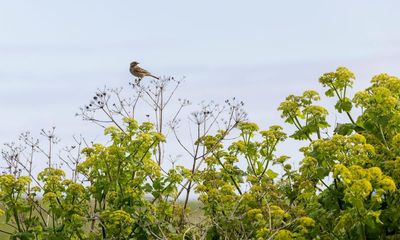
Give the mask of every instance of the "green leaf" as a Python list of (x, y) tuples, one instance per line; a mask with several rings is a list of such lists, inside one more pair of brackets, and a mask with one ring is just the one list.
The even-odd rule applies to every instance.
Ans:
[(321, 179), (325, 178), (329, 173), (329, 169), (324, 168), (320, 167), (318, 167), (317, 169), (317, 173), (316, 171), (317, 175), (316, 176)]
[(275, 172), (270, 169), (269, 168), (266, 172), (266, 173), (269, 177), (273, 179), (277, 177), (279, 174)]
[(354, 124), (349, 123), (341, 124), (339, 122), (334, 130), (334, 133), (339, 134), (344, 136), (349, 135), (353, 132), (355, 127)]
[(15, 233), (14, 235), (10, 236), (10, 239), (14, 239), (27, 240), (34, 239), (34, 235), (32, 233), (28, 232), (21, 232), (19, 233)]
[(329, 89), (325, 92), (325, 95), (329, 97), (333, 97), (334, 95), (334, 90), (331, 88)]
[(352, 108), (352, 103), (350, 99), (346, 97), (347, 98), (344, 98), (338, 101), (335, 106), (335, 109), (337, 109), (339, 113), (346, 112), (350, 112)]

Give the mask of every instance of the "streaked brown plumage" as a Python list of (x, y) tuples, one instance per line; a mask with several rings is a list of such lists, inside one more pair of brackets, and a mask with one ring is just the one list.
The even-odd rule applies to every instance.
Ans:
[(153, 75), (148, 71), (138, 66), (139, 63), (135, 61), (130, 64), (130, 71), (132, 75), (141, 79), (144, 77), (148, 76), (152, 77), (156, 79), (158, 79), (160, 78)]

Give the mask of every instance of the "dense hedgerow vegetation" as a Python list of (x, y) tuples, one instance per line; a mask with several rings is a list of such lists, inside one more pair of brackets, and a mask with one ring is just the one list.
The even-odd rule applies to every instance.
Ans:
[[(131, 84), (136, 94), (130, 100), (121, 98), (120, 91), (98, 91), (90, 104), (81, 109), (80, 116), (105, 128), (104, 132), (109, 140), (108, 144), (87, 143), (82, 139), (76, 139), (77, 144), (66, 150), (66, 155), (59, 154), (59, 160), (52, 158), (51, 146), (57, 142), (52, 131), (42, 133), (49, 141), (50, 149), (46, 150), (28, 134), (21, 135), (22, 146), (10, 143), (2, 153), (7, 172), (0, 176), (0, 214), (4, 215), (7, 225), (0, 231), (14, 239), (400, 239), (400, 123), (400, 79), (383, 73), (372, 78), (370, 87), (351, 96), (347, 95), (355, 79), (354, 74), (341, 66), (334, 72), (323, 74), (318, 81), (326, 88), (325, 96), (336, 98), (335, 110), (349, 120), (335, 125), (327, 121), (328, 109), (316, 104), (321, 97), (317, 91), (307, 90), (301, 96), (289, 95), (278, 108), (285, 122), (296, 127), (296, 132), (286, 133), (281, 126), (275, 125), (261, 131), (256, 124), (248, 121), (240, 103), (228, 100), (224, 106), (209, 103), (190, 115), (193, 143), (179, 136), (180, 112), (191, 102), (180, 99), (178, 109), (169, 123), (165, 123), (165, 110), (180, 83), (172, 78), (148, 83), (137, 81)], [(276, 156), (277, 145), (290, 138), (308, 143), (299, 150), (303, 156), (297, 170), (290, 164), (287, 156)], [(182, 148), (184, 161), (190, 163), (190, 167), (177, 166), (174, 162), (169, 168), (164, 165), (166, 140), (174, 137)], [(137, 103), (147, 104), (154, 112), (154, 121), (138, 122), (134, 114)], [(48, 159), (48, 166), (35, 176), (32, 166), (39, 153)], [(203, 212), (194, 219), (189, 204), (190, 198), (199, 198)], [(65, 163), (62, 168), (56, 161)], [(98, 114), (102, 114), (107, 118), (101, 119)], [(355, 117), (354, 112), (361, 112)]]

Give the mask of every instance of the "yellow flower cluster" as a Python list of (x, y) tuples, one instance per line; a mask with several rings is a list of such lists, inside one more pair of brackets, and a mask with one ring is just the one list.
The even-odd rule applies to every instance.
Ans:
[(380, 168), (376, 167), (373, 167), (366, 169), (356, 165), (354, 165), (348, 168), (342, 164), (336, 164), (334, 171), (334, 177), (342, 180), (346, 187), (345, 194), (345, 199), (350, 202), (356, 201), (361, 196), (364, 200), (372, 194), (372, 199), (378, 202), (382, 201), (381, 196), (386, 192), (392, 192), (396, 190), (396, 185), (392, 178), (383, 174)]

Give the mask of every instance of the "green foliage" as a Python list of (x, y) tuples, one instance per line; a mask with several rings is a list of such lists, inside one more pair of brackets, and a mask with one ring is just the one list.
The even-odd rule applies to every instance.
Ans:
[[(300, 166), (299, 193), (297, 199), (304, 207), (309, 216), (316, 220), (316, 226), (319, 230), (319, 236), (328, 238), (345, 239), (378, 239), (397, 238), (399, 230), (399, 213), (394, 213), (399, 199), (397, 167), (397, 157), (396, 136), (400, 126), (397, 121), (399, 96), (400, 92), (399, 79), (383, 74), (376, 76), (372, 79), (372, 86), (364, 91), (357, 92), (352, 101), (346, 97), (346, 89), (352, 86), (354, 74), (344, 68), (338, 68), (336, 72), (324, 74), (320, 79), (323, 86), (328, 88), (326, 95), (331, 97), (336, 95), (338, 101), (335, 107), (339, 113), (345, 112), (349, 118), (350, 123), (337, 124), (332, 137), (322, 139), (312, 140), (308, 146), (301, 149), (305, 156)], [(355, 122), (351, 115), (352, 103), (364, 110)]]
[(100, 219), (103, 237), (116, 237), (120, 239), (131, 239), (138, 236), (142, 238), (160, 237), (177, 232), (177, 223), (176, 212), (179, 208), (169, 200), (177, 194), (177, 184), (182, 181), (182, 176), (177, 169), (172, 169), (166, 173), (162, 173), (160, 167), (151, 158), (157, 144), (165, 140), (161, 134), (153, 131), (153, 124), (146, 122), (139, 126), (135, 120), (125, 118), (126, 128), (125, 132), (113, 127), (105, 129), (105, 133), (111, 137), (113, 143), (108, 146), (97, 144), (92, 147), (83, 150), (87, 157), (85, 161), (78, 168), (87, 178), (90, 183), (88, 190), (95, 202), (96, 210)]
[[(279, 126), (272, 126), (267, 130), (259, 132), (257, 124), (244, 122), (238, 125), (241, 139), (233, 142), (226, 149), (221, 146), (212, 150), (211, 156), (206, 159), (207, 166), (199, 175), (200, 182), (196, 189), (204, 206), (204, 213), (212, 223), (216, 223), (217, 228), (212, 224), (207, 232), (217, 239), (264, 239), (276, 236), (283, 236), (281, 229), (286, 228), (291, 230), (288, 235), (310, 237), (309, 228), (314, 224), (312, 218), (301, 218), (305, 214), (302, 209), (293, 205), (286, 196), (288, 190), (287, 186), (294, 176), (291, 170), (291, 165), (286, 163), (288, 157), (284, 156), (277, 157), (274, 153), (278, 144), (286, 139), (286, 135)], [(274, 164), (282, 167), (286, 173), (284, 178), (277, 179), (279, 174), (270, 168)], [(240, 160), (246, 160), (247, 168), (243, 171), (238, 164)], [(301, 221), (300, 225), (296, 226), (297, 221)]]
[[(347, 93), (355, 79), (354, 74), (344, 67), (340, 67), (334, 72), (323, 74), (319, 80), (326, 89), (325, 96), (338, 98), (333, 109), (348, 118), (348, 122), (338, 123), (333, 130), (327, 120), (328, 109), (315, 104), (320, 100), (319, 92), (307, 90), (301, 96), (289, 95), (278, 108), (285, 122), (294, 126), (296, 130), (290, 134), (285, 133), (282, 127), (275, 125), (261, 131), (256, 123), (239, 121), (230, 141), (220, 141), (229, 133), (223, 130), (196, 139), (195, 146), (204, 149), (204, 155), (198, 158), (204, 164), (196, 171), (178, 165), (164, 171), (154, 158), (158, 146), (167, 139), (148, 122), (140, 123), (130, 118), (125, 118), (123, 126), (109, 126), (104, 132), (111, 141), (106, 145), (96, 143), (82, 150), (86, 160), (77, 167), (78, 173), (85, 177), (85, 184), (68, 179), (61, 169), (47, 167), (38, 174), (38, 182), (33, 182), (31, 177), (14, 174), (0, 174), (0, 215), (4, 215), (6, 222), (14, 227), (9, 239), (398, 239), (400, 235), (400, 149), (400, 79), (383, 73), (372, 78), (370, 87), (351, 96)], [(185, 181), (190, 181), (189, 187), (194, 186), (204, 214), (194, 223), (190, 222), (190, 209), (183, 206), (178, 197), (181, 190), (186, 188)], [(288, 156), (276, 154), (280, 143), (287, 141), (288, 135), (295, 140), (301, 140), (305, 145), (299, 150), (303, 156), (296, 167)], [(353, 118), (353, 108), (361, 108), (361, 114)]]
[[(171, 169), (167, 173), (163, 173), (158, 165), (151, 158), (157, 144), (165, 140), (163, 136), (157, 132), (153, 131), (153, 124), (146, 122), (141, 125), (131, 119), (125, 119), (126, 127), (124, 131), (114, 127), (105, 128), (105, 134), (110, 136), (111, 143), (108, 147), (97, 143), (82, 150), (87, 159), (78, 166), (78, 171), (87, 178), (89, 185), (83, 185), (65, 178), (65, 174), (61, 169), (49, 168), (44, 169), (37, 177), (43, 184), (42, 188), (36, 186), (29, 189), (30, 178), (24, 176), (17, 178), (12, 175), (0, 175), (1, 202), (4, 207), (7, 222), (14, 220), (18, 227), (18, 231), (12, 237), (19, 239), (41, 238), (46, 239), (96, 239), (100, 237), (107, 239), (141, 239), (158, 238), (176, 234), (179, 227), (176, 215), (180, 208), (169, 200), (177, 194), (177, 184), (182, 181), (181, 172), (183, 168)], [(43, 196), (41, 203), (34, 199), (36, 192), (41, 192)], [(32, 212), (39, 209), (38, 213), (33, 216)], [(43, 217), (44, 213), (48, 214), (47, 220)]]
[(281, 103), (278, 109), (282, 112), (281, 117), (285, 119), (285, 123), (286, 122), (295, 126), (297, 130), (291, 137), (298, 140), (311, 140), (311, 136), (316, 133), (319, 139), (321, 136), (321, 129), (325, 129), (330, 126), (326, 120), (327, 114), (328, 116), (328, 111), (323, 107), (312, 104), (316, 101), (320, 100), (320, 96), (317, 92), (312, 90), (309, 90), (304, 92), (302, 96), (297, 96), (291, 95), (287, 97), (285, 101)]

